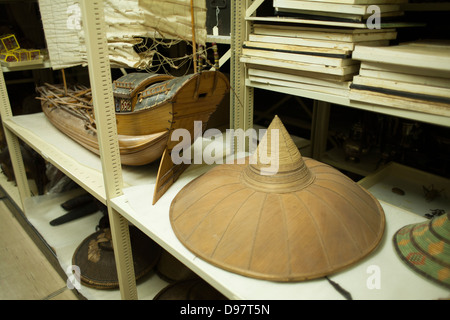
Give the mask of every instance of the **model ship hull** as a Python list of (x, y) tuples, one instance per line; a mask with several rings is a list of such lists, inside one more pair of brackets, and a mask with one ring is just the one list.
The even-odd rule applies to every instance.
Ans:
[[(170, 140), (170, 133), (174, 130), (180, 128), (187, 129), (191, 134), (193, 140), (194, 121), (202, 121), (205, 126), (210, 117), (229, 90), (229, 83), (227, 79), (222, 73), (215, 71), (208, 71), (175, 78), (165, 75), (147, 75), (152, 79), (141, 81), (145, 75), (140, 74), (137, 80), (133, 78), (133, 74), (122, 77), (120, 81), (116, 81), (113, 88), (116, 107), (116, 117), (119, 147), (122, 164), (129, 165), (144, 165), (152, 162), (160, 158), (166, 149), (171, 151), (175, 143)], [(99, 149), (92, 106), (81, 104), (81, 95), (72, 91), (66, 98), (75, 103), (64, 102), (60, 94), (40, 88), (43, 111), (51, 123), (62, 132), (90, 151), (99, 154)]]
[[(168, 138), (168, 131), (147, 135), (134, 136), (126, 135), (118, 135), (118, 139), (121, 162), (126, 165), (131, 165), (135, 166), (148, 164), (160, 158), (166, 146)], [(99, 155), (99, 148), (96, 131), (91, 128), (85, 128), (85, 124), (83, 120), (73, 116), (63, 110), (49, 106), (49, 102), (43, 102), (42, 109), (47, 118), (54, 126), (73, 140), (92, 152)]]

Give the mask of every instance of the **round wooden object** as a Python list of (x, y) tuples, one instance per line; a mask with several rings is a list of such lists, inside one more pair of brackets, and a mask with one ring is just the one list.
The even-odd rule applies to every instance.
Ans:
[[(170, 211), (171, 224), (178, 239), (191, 251), (203, 259), (221, 268), (246, 276), (275, 281), (299, 281), (321, 277), (341, 270), (362, 259), (376, 248), (384, 233), (385, 221), (384, 212), (378, 201), (367, 191), (350, 179), (328, 165), (301, 156), (280, 120), (276, 117), (268, 129), (266, 137), (269, 146), (277, 146), (270, 142), (275, 131), (280, 148), (267, 148), (268, 155), (279, 154), (278, 171), (270, 172), (270, 165), (264, 165), (257, 159), (249, 164), (226, 164), (217, 166), (185, 186), (173, 200)], [(258, 147), (258, 152), (264, 145), (264, 138)]]
[(164, 250), (161, 250), (161, 255), (159, 260), (156, 266), (156, 271), (160, 277), (169, 282), (173, 282), (187, 280), (192, 278), (197, 277), (196, 274), (168, 252)]
[[(75, 251), (72, 258), (72, 263), (80, 268), (80, 278), (83, 285), (97, 289), (115, 289), (119, 287), (119, 283), (110, 229), (106, 228), (98, 231), (92, 234), (82, 241)], [(162, 249), (151, 239), (134, 226), (130, 226), (130, 239), (132, 246), (132, 252), (136, 281), (139, 280), (151, 271), (157, 263)]]
[(210, 285), (205, 281), (197, 277), (197, 278), (178, 281), (169, 285), (160, 291), (154, 298), (154, 300), (226, 300), (226, 297)]

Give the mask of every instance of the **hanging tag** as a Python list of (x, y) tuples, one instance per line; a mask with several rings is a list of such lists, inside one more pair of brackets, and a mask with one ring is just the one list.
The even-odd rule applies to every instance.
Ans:
[(219, 30), (217, 26), (214, 26), (212, 32), (213, 30), (213, 35), (216, 36), (220, 35), (219, 34)]

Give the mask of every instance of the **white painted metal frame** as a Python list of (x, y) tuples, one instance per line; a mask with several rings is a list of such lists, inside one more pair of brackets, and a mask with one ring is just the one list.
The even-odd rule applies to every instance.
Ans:
[[(231, 0), (231, 39), (230, 80), (231, 84), (230, 103), (230, 128), (235, 129), (242, 129), (245, 131), (253, 127), (253, 104), (254, 98), (253, 93), (253, 88), (245, 84), (246, 74), (245, 66), (240, 61), (242, 54), (242, 44), (247, 39), (251, 25), (246, 20), (246, 15), (252, 15), (255, 11), (250, 11), (255, 10), (264, 0), (249, 0), (237, 1)], [(248, 142), (244, 148), (239, 145), (240, 141), (238, 141), (235, 147), (236, 150), (248, 150)]]
[(81, 9), (86, 40), (88, 64), (91, 88), (92, 92), (97, 129), (106, 196), (106, 203), (108, 210), (116, 263), (121, 294), (123, 299), (137, 299), (137, 293), (133, 261), (128, 226), (128, 221), (110, 206), (110, 199), (122, 195), (123, 184), (116, 122), (115, 115), (113, 94), (111, 85), (112, 81), (106, 37), (106, 29), (104, 21), (104, 14), (103, 1), (82, 0)]
[(122, 194), (123, 183), (117, 135), (109, 61), (104, 21), (103, 0), (82, 0), (80, 3), (82, 11), (82, 16), (86, 37), (89, 73), (94, 102), (101, 158), (102, 173), (93, 169), (81, 165), (77, 160), (66, 155), (58, 148), (49, 144), (34, 133), (28, 130), (14, 121), (4, 78), (3, 71), (0, 71), (0, 111), (20, 198), (19, 206), (24, 209), (26, 199), (31, 196), (19, 143), (19, 138), (32, 147), (42, 156), (102, 202), (107, 205), (111, 228), (121, 295), (122, 299), (137, 299), (136, 283), (127, 221), (110, 206), (110, 200)]

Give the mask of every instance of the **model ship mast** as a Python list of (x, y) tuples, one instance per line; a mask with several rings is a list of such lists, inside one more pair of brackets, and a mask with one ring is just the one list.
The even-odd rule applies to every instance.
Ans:
[(192, 40), (193, 54), (194, 72), (195, 74), (197, 71), (197, 57), (196, 46), (195, 27), (195, 17), (194, 4), (194, 0), (190, 0), (191, 10), (191, 16), (192, 34)]

